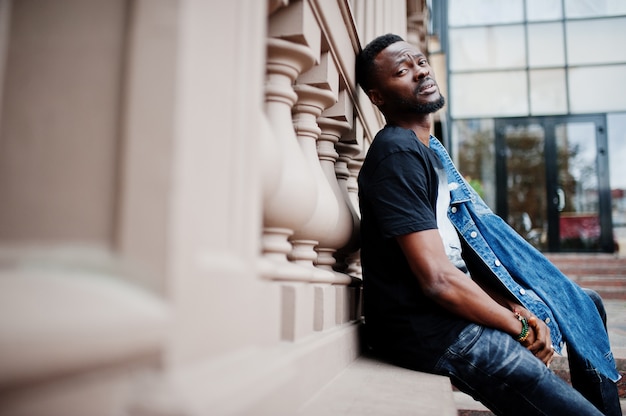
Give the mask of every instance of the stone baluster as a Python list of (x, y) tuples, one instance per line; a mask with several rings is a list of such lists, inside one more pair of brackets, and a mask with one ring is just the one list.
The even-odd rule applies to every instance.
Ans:
[[(317, 221), (319, 205), (318, 198), (323, 200), (327, 198), (319, 183), (318, 174), (312, 162), (309, 142), (313, 143), (313, 154), (316, 158), (315, 139), (310, 136), (319, 136), (319, 129), (315, 123), (316, 114), (328, 105), (324, 98), (314, 95), (308, 87), (320, 87), (317, 83), (302, 79), (298, 79), (297, 95), (293, 87), (294, 80), (301, 77), (306, 69), (320, 67), (324, 62), (321, 52), (322, 34), (309, 1), (292, 1), (285, 7), (279, 7), (271, 13), (267, 36), (305, 46), (317, 65), (302, 66), (296, 77), (290, 78), (290, 87), (294, 99), (292, 100), (289, 115), (281, 112), (281, 128), (286, 130), (287, 117), (290, 125), (290, 146), (295, 145), (298, 149), (299, 157), (290, 161), (299, 165), (298, 169), (307, 171), (309, 176), (306, 182), (293, 178), (284, 178), (291, 174), (285, 169), (280, 181), (288, 181), (299, 188), (290, 190), (291, 196), (302, 197), (307, 201), (302, 201), (285, 198), (276, 204), (282, 206), (273, 210), (271, 220), (265, 223), (274, 225), (264, 231), (265, 253), (282, 262), (279, 272), (274, 274), (274, 279), (284, 281), (281, 285), (281, 339), (293, 341), (305, 337), (312, 332), (320, 310), (316, 293), (317, 282), (328, 282), (334, 278), (328, 271), (315, 267), (313, 261), (317, 257), (313, 247), (317, 244), (317, 236), (308, 232), (309, 223)], [(282, 215), (288, 218), (298, 214), (300, 221), (290, 221), (289, 227), (285, 226), (286, 220), (277, 216)], [(306, 216), (296, 212), (306, 204)], [(291, 260), (289, 270), (283, 265), (288, 256)], [(321, 86), (324, 90), (337, 91), (330, 88)], [(286, 152), (282, 158), (291, 158)], [(284, 138), (285, 134), (275, 133)], [(324, 300), (324, 305), (329, 304), (328, 300)], [(282, 232), (288, 228), (289, 233)], [(293, 248), (292, 242), (297, 242)], [(297, 136), (294, 129), (298, 129)]]
[(360, 154), (361, 150), (359, 145), (340, 141), (335, 145), (339, 156), (335, 165), (335, 171), (340, 188), (344, 199), (350, 211), (352, 224), (352, 233), (348, 242), (336, 255), (337, 259), (341, 263), (337, 268), (352, 276), (359, 276), (360, 272), (349, 266), (354, 264), (354, 256), (356, 252), (358, 256), (359, 243), (360, 213), (358, 203), (353, 196), (355, 189), (349, 183), (351, 179), (351, 172), (349, 168), (349, 164), (353, 158)]
[(333, 229), (337, 225), (338, 208), (333, 191), (325, 177), (317, 155), (316, 142), (321, 132), (316, 120), (324, 110), (336, 101), (335, 94), (331, 91), (305, 84), (298, 84), (293, 87), (298, 96), (298, 100), (293, 109), (293, 121), (300, 146), (306, 162), (309, 167), (314, 174), (315, 182), (309, 191), (317, 194), (317, 199), (314, 205), (314, 211), (308, 222), (295, 230), (291, 240), (293, 248), (290, 258), (293, 262), (311, 268), (314, 274), (312, 282), (323, 282), (332, 283), (335, 277), (333, 273), (323, 269), (315, 267), (314, 263), (317, 259), (315, 248)]
[[(350, 175), (347, 181), (347, 187), (349, 198), (356, 212), (359, 219), (359, 225), (360, 223), (360, 214), (358, 198), (358, 189), (357, 178), (365, 157), (365, 152), (363, 147), (359, 145), (355, 146), (359, 150), (357, 154), (348, 161), (348, 168), (350, 172)], [(362, 278), (362, 272), (360, 260), (360, 252), (358, 251), (350, 254), (347, 261), (348, 265), (347, 273), (348, 273), (358, 278)]]
[[(317, 249), (318, 253), (317, 265), (328, 270), (333, 270), (336, 262), (334, 255), (336, 251), (347, 245), (351, 238), (354, 226), (352, 215), (345, 194), (341, 189), (335, 171), (335, 164), (339, 156), (335, 149), (335, 145), (339, 140), (344, 132), (350, 129), (350, 124), (345, 121), (337, 120), (327, 117), (319, 117), (318, 123), (323, 131), (318, 140), (317, 150), (321, 165), (326, 178), (335, 196), (339, 210), (336, 225), (321, 241)], [(351, 282), (343, 280), (346, 284)]]
[(358, 188), (357, 179), (362, 165), (364, 161), (365, 153), (363, 148), (359, 145), (353, 145), (355, 153), (348, 161), (348, 169), (350, 173), (349, 177), (346, 184), (351, 203), (360, 219), (360, 215), (358, 197)]
[[(278, 145), (278, 141), (274, 133), (266, 114), (263, 112), (259, 118), (259, 133), (258, 137), (260, 142), (259, 150), (259, 154), (261, 177), (261, 189), (262, 193), (263, 207), (271, 206), (271, 200), (278, 189), (282, 172), (281, 156), (282, 154)], [(260, 253), (259, 261), (258, 265), (260, 274), (263, 278), (271, 279), (276, 272), (276, 264), (275, 257), (280, 258), (280, 254), (276, 253), (272, 254), (266, 250), (266, 253)], [(263, 251), (266, 248), (262, 247)]]
[(265, 111), (276, 142), (275, 151), (280, 155), (277, 162), (280, 166), (280, 174), (273, 190), (264, 199), (264, 226), (262, 240), (264, 257), (271, 262), (273, 267), (265, 269), (270, 278), (277, 280), (308, 281), (312, 279), (312, 271), (299, 267), (288, 261), (288, 256), (293, 248), (288, 240), (295, 229), (299, 229), (306, 224), (314, 213), (317, 198), (315, 177), (298, 143), (292, 121), (292, 108), (298, 99), (293, 87), (294, 81), (301, 72), (311, 67), (315, 61), (315, 56), (308, 47), (281, 39), (268, 38), (267, 46), (267, 70)]
[(325, 175), (335, 195), (335, 199), (339, 208), (339, 214), (336, 226), (324, 239), (320, 240), (320, 244), (317, 249), (318, 253), (318, 266), (334, 272), (336, 276), (336, 284), (332, 287), (335, 302), (334, 309), (334, 324), (341, 324), (347, 322), (352, 316), (351, 311), (354, 304), (354, 289), (348, 287), (352, 282), (352, 278), (348, 275), (335, 270), (336, 260), (334, 256), (338, 250), (348, 245), (352, 237), (354, 226), (352, 215), (346, 198), (339, 184), (335, 171), (335, 164), (339, 156), (335, 149), (335, 145), (339, 140), (344, 132), (348, 131), (351, 126), (347, 121), (326, 117), (319, 117), (318, 123), (323, 131), (318, 140), (318, 155)]

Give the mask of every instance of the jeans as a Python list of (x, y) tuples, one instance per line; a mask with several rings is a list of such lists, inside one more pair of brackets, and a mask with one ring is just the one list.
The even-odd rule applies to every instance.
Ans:
[[(569, 346), (567, 347), (572, 385), (599, 409), (607, 415), (622, 415), (618, 395), (617, 385), (600, 374), (594, 369), (585, 363), (584, 359), (578, 356)], [(606, 330), (606, 326), (607, 318), (605, 309), (601, 298), (596, 292), (589, 289), (583, 288), (583, 290), (592, 300), (597, 308)]]
[[(478, 400), (498, 415), (578, 415), (622, 415), (620, 407), (616, 384), (599, 374), (592, 368), (588, 368), (584, 360), (577, 356), (573, 350), (568, 350), (573, 388), (556, 375), (528, 350), (506, 333), (470, 323), (461, 333), (457, 339), (446, 351), (437, 364), (434, 372), (449, 377), (457, 388)], [(589, 293), (596, 304), (605, 321), (605, 314), (601, 299), (594, 293)]]

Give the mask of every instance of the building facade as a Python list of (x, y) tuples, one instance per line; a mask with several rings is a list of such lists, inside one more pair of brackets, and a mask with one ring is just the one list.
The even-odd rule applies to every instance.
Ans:
[(359, 354), (360, 278), (356, 176), (367, 147), (384, 120), (354, 83), (354, 60), (361, 46), (379, 34), (395, 32), (428, 49), (426, 23), (430, 4), (417, 0), (89, 0), (0, 0), (0, 365), (0, 415), (277, 415), (294, 413)]
[(581, 0), (512, 0), (508, 1), (474, 0), (449, 0), (444, 2), (447, 12), (446, 46), (450, 92), (448, 113), (451, 124), (451, 150), (461, 171), (481, 190), (492, 209), (539, 249), (552, 252), (617, 251), (624, 236), (625, 214), (620, 196), (626, 184), (623, 159), (626, 149), (626, 53), (620, 46), (626, 39), (626, 3), (618, 0), (587, 1)]

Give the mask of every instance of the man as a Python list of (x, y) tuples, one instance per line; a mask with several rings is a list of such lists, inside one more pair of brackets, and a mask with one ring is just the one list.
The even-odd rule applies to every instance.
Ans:
[[(608, 341), (602, 302), (595, 292), (587, 293), (570, 281), (490, 210), (459, 174), (442, 145), (430, 133), (433, 113), (443, 107), (444, 102), (426, 58), (419, 50), (396, 35), (389, 34), (375, 38), (357, 57), (357, 80), (372, 102), (384, 114), (387, 125), (375, 136), (359, 175), (365, 322), (367, 340), (372, 349), (400, 365), (417, 370), (448, 376), (457, 387), (479, 400), (497, 414), (508, 415), (621, 415), (615, 381), (619, 379)], [(548, 367), (554, 356), (563, 346), (566, 339), (575, 390), (554, 374)]]

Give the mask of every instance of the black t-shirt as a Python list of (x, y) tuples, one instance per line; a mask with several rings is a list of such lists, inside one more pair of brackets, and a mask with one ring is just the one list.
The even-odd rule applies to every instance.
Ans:
[(427, 371), (431, 369), (445, 349), (454, 341), (467, 322), (449, 313), (425, 296), (409, 266), (395, 237), (429, 229), (437, 229), (436, 210), (438, 187), (437, 168), (441, 169), (441, 162), (433, 151), (419, 141), (413, 131), (393, 126), (387, 126), (378, 133), (369, 150), (358, 177), (361, 218), (361, 260), (363, 269), (365, 326), (368, 341), (373, 348), (406, 366)]

